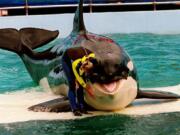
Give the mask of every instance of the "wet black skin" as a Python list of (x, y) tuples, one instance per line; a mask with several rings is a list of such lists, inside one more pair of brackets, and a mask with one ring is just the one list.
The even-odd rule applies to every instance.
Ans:
[(86, 78), (92, 82), (90, 83), (96, 83), (94, 82), (101, 83), (110, 83), (114, 81), (117, 81), (121, 79), (127, 79), (128, 76), (130, 71), (129, 70), (124, 64), (116, 64), (112, 65), (112, 63), (108, 63), (104, 62), (104, 63), (99, 62), (99, 64), (96, 60), (92, 60), (93, 62), (94, 68), (90, 71), (92, 72), (87, 73), (85, 77)]

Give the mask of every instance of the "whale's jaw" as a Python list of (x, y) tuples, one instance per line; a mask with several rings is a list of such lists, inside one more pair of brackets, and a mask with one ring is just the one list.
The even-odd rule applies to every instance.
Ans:
[(85, 90), (85, 100), (87, 104), (98, 110), (108, 111), (119, 110), (124, 108), (131, 103), (132, 103), (135, 98), (136, 98), (138, 89), (136, 79), (135, 81), (132, 77), (128, 77), (126, 81), (126, 79), (119, 80), (110, 84), (101, 84), (97, 83), (91, 84), (93, 83), (88, 83), (89, 87), (90, 85), (90, 90)]

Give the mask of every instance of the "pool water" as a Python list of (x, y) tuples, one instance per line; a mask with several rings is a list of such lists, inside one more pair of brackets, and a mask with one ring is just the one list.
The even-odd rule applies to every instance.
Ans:
[(124, 35), (118, 34), (114, 35), (110, 35), (110, 37), (117, 41), (117, 42), (125, 48), (130, 55), (131, 57), (134, 61), (137, 68), (139, 78), (141, 87), (155, 87), (168, 86), (175, 85), (180, 83), (180, 35), (168, 35), (146, 34), (126, 34)]
[[(180, 134), (180, 130), (179, 126), (180, 122), (180, 113), (170, 113), (166, 114), (160, 114), (144, 116), (130, 116), (120, 115), (102, 116), (90, 118), (86, 118), (81, 120), (53, 121), (33, 121), (20, 123), (10, 124), (0, 124), (0, 134), (5, 135), (67, 135), (72, 134), (79, 135), (83, 134), (90, 135), (94, 134), (115, 135), (156, 135), (154, 134), (163, 135), (171, 135)], [(126, 49), (133, 60), (137, 68), (140, 83), (140, 87), (164, 87), (169, 86), (176, 85), (180, 84), (180, 35), (167, 35), (147, 34), (111, 34), (105, 35), (113, 39)], [(10, 92), (34, 88), (36, 85), (32, 80), (26, 70), (22, 62), (18, 56), (14, 53), (2, 50), (0, 50), (0, 93)], [(52, 42), (49, 46), (53, 46)]]
[[(110, 35), (105, 35), (113, 39), (116, 41), (122, 46), (124, 47), (134, 61), (137, 68), (139, 78), (140, 86), (143, 87), (155, 87), (168, 86), (175, 85), (180, 83), (180, 35), (166, 35), (144, 34), (114, 34)], [(12, 91), (17, 90), (24, 89), (35, 86), (35, 84), (30, 77), (25, 68), (22, 62), (19, 57), (14, 53), (2, 50), (0, 50), (0, 93), (8, 91)], [(52, 46), (53, 44), (48, 45)]]
[(180, 130), (179, 126), (180, 122), (180, 113), (169, 113), (167, 114), (160, 114), (137, 117), (135, 116), (118, 115), (104, 116), (100, 116), (91, 118), (87, 118), (80, 120), (58, 121), (34, 121), (18, 123), (8, 124), (0, 124), (0, 133), (3, 135), (178, 135), (180, 134)]

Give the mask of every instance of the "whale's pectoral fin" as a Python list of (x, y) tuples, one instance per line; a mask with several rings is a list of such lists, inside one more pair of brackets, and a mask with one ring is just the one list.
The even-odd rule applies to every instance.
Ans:
[(10, 28), (6, 28), (4, 29), (0, 29), (0, 48), (7, 50), (12, 51), (17, 53), (21, 51), (21, 47), (20, 38), (18, 31), (15, 29)]
[(136, 98), (144, 98), (159, 99), (180, 99), (180, 95), (175, 94), (170, 92), (158, 91), (149, 90), (147, 91), (148, 90), (145, 91), (139, 90)]
[(35, 105), (32, 106), (27, 109), (33, 111), (38, 112), (66, 112), (71, 110), (69, 100), (68, 101), (67, 97), (62, 97), (64, 98), (59, 98), (45, 102)]
[(56, 30), (57, 31), (52, 31), (43, 29), (35, 28), (22, 28), (24, 29), (20, 29), (20, 32), (21, 42), (25, 45), (31, 48), (32, 49), (36, 49), (34, 48), (40, 47), (48, 43), (56, 38), (59, 34), (60, 33)]

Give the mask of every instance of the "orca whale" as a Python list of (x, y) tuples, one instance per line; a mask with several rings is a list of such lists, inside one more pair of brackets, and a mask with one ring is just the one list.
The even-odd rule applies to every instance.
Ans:
[[(23, 28), (19, 30), (14, 29), (10, 28), (0, 29), (0, 48), (14, 52), (19, 55), (33, 80), (38, 84), (43, 78), (47, 78), (49, 85), (52, 89), (52, 91), (54, 87), (60, 93), (67, 90), (68, 86), (66, 76), (63, 71), (61, 60), (64, 53), (67, 49), (71, 51), (71, 55), (75, 55), (79, 53), (86, 55), (86, 50), (94, 53), (98, 62), (93, 72), (88, 79), (86, 83), (89, 85), (94, 96), (93, 97), (84, 89), (84, 98), (86, 103), (91, 107), (96, 110), (101, 110), (110, 111), (119, 110), (127, 106), (132, 103), (135, 99), (140, 98), (167, 99), (176, 99), (180, 98), (180, 96), (172, 93), (152, 91), (144, 91), (140, 90), (136, 68), (132, 60), (125, 50), (115, 41), (107, 37), (91, 33), (87, 31), (84, 24), (83, 15), (83, 0), (80, 0), (79, 5), (75, 14), (73, 26), (73, 29), (69, 36), (63, 39), (56, 45), (44, 51), (39, 52), (35, 50), (35, 49), (45, 45), (50, 42), (54, 40), (58, 36), (59, 32), (36, 28)], [(42, 103), (30, 107), (29, 110), (40, 111), (48, 111), (61, 112), (70, 110), (70, 106), (67, 97), (65, 97)], [(67, 87), (60, 87), (62, 86), (67, 86)]]

